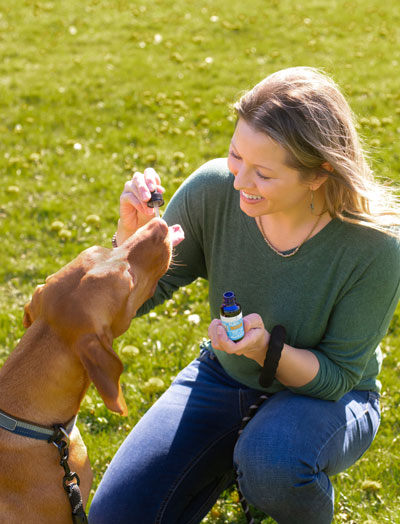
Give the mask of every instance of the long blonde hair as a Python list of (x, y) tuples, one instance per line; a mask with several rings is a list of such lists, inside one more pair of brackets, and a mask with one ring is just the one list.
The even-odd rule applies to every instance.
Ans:
[(317, 69), (306, 67), (294, 67), (277, 72), (267, 77), (248, 92), (244, 94), (234, 106), (237, 115), (257, 130), (265, 133), (279, 144), (287, 151), (287, 165), (297, 169), (305, 182), (316, 174), (327, 176), (327, 181), (323, 184), (327, 209), (332, 217), (381, 230), (387, 233), (395, 234), (390, 226), (398, 226), (400, 222), (399, 198), (393, 189), (375, 180), (356, 129), (355, 118), (346, 100), (333, 80)]

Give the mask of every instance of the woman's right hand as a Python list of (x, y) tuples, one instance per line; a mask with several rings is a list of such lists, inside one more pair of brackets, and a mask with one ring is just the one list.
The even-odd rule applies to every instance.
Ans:
[(159, 176), (153, 168), (146, 168), (143, 173), (139, 172), (134, 173), (131, 180), (127, 181), (120, 197), (120, 218), (118, 222), (117, 240), (118, 246), (137, 230), (151, 220), (154, 216), (154, 209), (147, 206), (147, 202), (151, 199), (151, 192), (156, 191), (163, 193), (165, 189), (160, 185), (161, 181)]

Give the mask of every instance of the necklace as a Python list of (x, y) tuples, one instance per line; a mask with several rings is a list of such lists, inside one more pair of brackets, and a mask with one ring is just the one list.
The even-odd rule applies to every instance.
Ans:
[(306, 241), (308, 240), (316, 228), (321, 219), (322, 215), (321, 213), (316, 221), (313, 226), (311, 230), (302, 242), (291, 252), (287, 254), (285, 254), (279, 251), (273, 246), (272, 246), (267, 237), (264, 230), (261, 219), (260, 217), (257, 217), (260, 228), (264, 239), (267, 245), (277, 254), (282, 257), (287, 258), (295, 255)]

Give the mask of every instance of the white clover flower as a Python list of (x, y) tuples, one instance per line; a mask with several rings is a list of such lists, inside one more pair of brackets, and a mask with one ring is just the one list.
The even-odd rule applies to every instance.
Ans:
[(192, 314), (188, 316), (188, 321), (196, 325), (200, 323), (201, 319), (201, 317), (197, 314)]

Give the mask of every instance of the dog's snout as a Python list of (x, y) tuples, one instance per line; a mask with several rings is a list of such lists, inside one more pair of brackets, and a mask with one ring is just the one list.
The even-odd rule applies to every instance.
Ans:
[(153, 218), (148, 224), (150, 229), (154, 228), (158, 229), (160, 233), (164, 236), (167, 236), (169, 232), (169, 229), (167, 224), (163, 219), (159, 218)]

